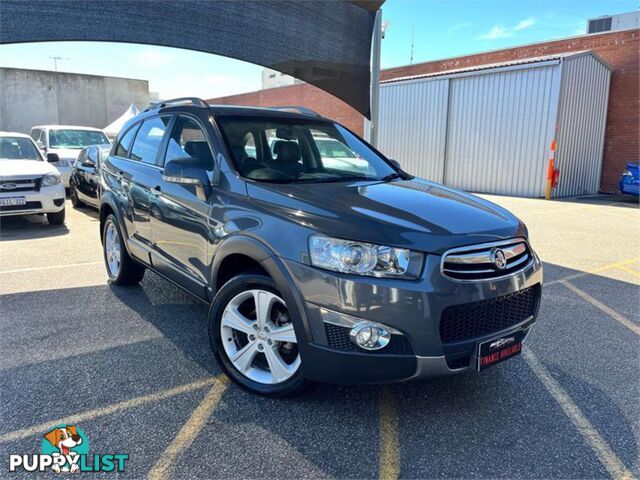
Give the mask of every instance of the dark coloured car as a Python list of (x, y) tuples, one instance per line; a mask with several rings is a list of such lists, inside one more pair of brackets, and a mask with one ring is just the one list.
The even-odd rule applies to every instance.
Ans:
[[(542, 280), (542, 264), (529, 244), (527, 228), (508, 211), (481, 198), (412, 176), (340, 124), (314, 114), (282, 110), (208, 105), (200, 99), (181, 99), (156, 105), (128, 122), (100, 170), (100, 223), (106, 268), (112, 283), (120, 285), (139, 283), (147, 267), (209, 304), (209, 335), (214, 354), (223, 371), (245, 389), (274, 397), (298, 390), (309, 380), (338, 383), (366, 383), (400, 381), (488, 368), (518, 354), (539, 310)], [(357, 162), (336, 162), (320, 152), (318, 140), (339, 142)]]
[(86, 205), (99, 208), (99, 183), (98, 170), (103, 159), (107, 157), (111, 149), (111, 144), (104, 144), (102, 145), (94, 145), (83, 148), (80, 152), (76, 161), (74, 162), (70, 176), (70, 188), (69, 193), (73, 206), (77, 208)]

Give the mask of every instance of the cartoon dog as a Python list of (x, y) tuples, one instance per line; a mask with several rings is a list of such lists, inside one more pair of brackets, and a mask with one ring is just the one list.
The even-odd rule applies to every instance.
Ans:
[[(79, 435), (76, 426), (68, 425), (65, 427), (59, 427), (52, 430), (45, 435), (44, 434), (45, 439), (51, 443), (55, 447), (59, 449), (59, 454), (65, 458), (72, 457), (76, 457), (78, 454), (70, 449), (82, 444), (82, 437)], [(72, 463), (71, 466), (65, 464), (63, 468), (55, 462), (51, 469), (57, 473), (61, 471), (66, 472), (75, 472), (80, 469), (78, 463)]]

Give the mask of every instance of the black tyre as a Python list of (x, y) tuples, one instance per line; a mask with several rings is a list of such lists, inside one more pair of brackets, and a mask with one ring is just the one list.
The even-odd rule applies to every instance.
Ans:
[(118, 222), (114, 214), (109, 214), (105, 221), (103, 228), (103, 253), (107, 272), (111, 283), (118, 285), (133, 285), (139, 283), (143, 278), (145, 271), (145, 267), (133, 260), (129, 255), (126, 250)]
[(70, 187), (70, 191), (69, 195), (71, 200), (71, 202), (74, 208), (79, 208), (83, 206), (83, 202), (79, 200), (76, 188), (72, 185)]
[(63, 225), (65, 222), (66, 213), (64, 207), (61, 211), (54, 213), (47, 213), (47, 219), (49, 224), (52, 225)]
[(304, 377), (297, 341), (293, 327), (294, 318), (290, 315), (285, 302), (270, 278), (259, 274), (244, 274), (235, 277), (224, 285), (215, 296), (209, 312), (209, 335), (214, 354), (221, 368), (236, 384), (251, 392), (272, 397), (279, 397), (296, 393), (306, 386), (307, 382)]

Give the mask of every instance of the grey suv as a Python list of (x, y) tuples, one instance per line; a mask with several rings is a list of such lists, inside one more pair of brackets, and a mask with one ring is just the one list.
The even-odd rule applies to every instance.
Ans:
[[(178, 99), (153, 106), (125, 125), (100, 171), (100, 225), (106, 268), (112, 283), (119, 285), (139, 283), (147, 267), (209, 304), (209, 332), (212, 349), (221, 368), (233, 381), (253, 392), (273, 396), (295, 392), (309, 380), (337, 383), (390, 382), (483, 369), (517, 355), (536, 318), (541, 295), (542, 265), (528, 242), (527, 228), (509, 212), (485, 200), (411, 176), (342, 125), (305, 110), (210, 106), (198, 99)], [(336, 162), (320, 153), (318, 141), (339, 142), (355, 161)]]

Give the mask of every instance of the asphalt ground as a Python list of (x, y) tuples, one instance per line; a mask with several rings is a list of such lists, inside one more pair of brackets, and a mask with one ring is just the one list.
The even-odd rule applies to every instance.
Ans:
[(86, 432), (92, 453), (129, 454), (123, 478), (183, 478), (621, 478), (640, 477), (640, 407), (640, 213), (636, 201), (620, 197), (600, 196), (557, 201), (488, 197), (516, 213), (529, 227), (532, 243), (545, 263), (545, 283), (541, 312), (523, 355), (485, 372), (403, 384), (347, 387), (316, 384), (296, 398), (272, 400), (251, 395), (226, 382), (213, 360), (208, 346), (205, 306), (148, 271), (140, 287), (124, 288), (109, 286), (102, 262), (96, 213), (88, 209), (75, 210), (67, 204), (67, 225), (53, 228), (41, 217), (3, 219), (0, 225), (0, 477), (33, 477), (34, 473), (9, 473), (8, 454), (39, 454), (43, 434), (59, 423), (74, 423)]

